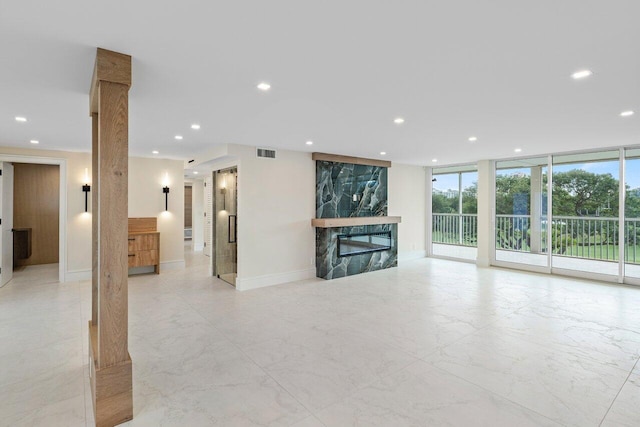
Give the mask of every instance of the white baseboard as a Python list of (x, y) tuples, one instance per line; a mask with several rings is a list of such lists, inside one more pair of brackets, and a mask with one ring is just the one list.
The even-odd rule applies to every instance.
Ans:
[[(80, 281), (91, 280), (92, 276), (92, 270), (76, 270), (74, 271), (69, 271), (65, 272), (65, 282), (75, 282)], [(175, 260), (173, 261), (169, 261), (161, 262), (161, 271), (183, 269), (185, 268), (185, 260)], [(130, 269), (130, 272), (134, 274), (139, 273), (144, 273), (153, 272), (154, 268), (153, 266), (148, 266), (144, 267), (135, 267)]]
[(92, 272), (89, 268), (88, 270), (84, 270), (66, 271), (65, 274), (65, 283), (69, 282), (73, 282), (91, 280), (92, 276)]
[(183, 269), (186, 267), (185, 260), (183, 259), (181, 260), (165, 261), (160, 263), (160, 271), (167, 270), (172, 270)]
[(242, 291), (254, 289), (281, 284), (313, 278), (316, 276), (316, 271), (315, 267), (294, 271), (247, 278), (237, 278), (236, 283), (236, 289)]
[(427, 256), (425, 250), (420, 250), (416, 251), (410, 251), (402, 252), (398, 253), (398, 262), (402, 262), (414, 260), (424, 258)]

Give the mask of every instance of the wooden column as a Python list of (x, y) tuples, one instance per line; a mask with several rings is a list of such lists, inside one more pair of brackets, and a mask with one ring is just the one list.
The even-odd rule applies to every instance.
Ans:
[(98, 48), (90, 92), (90, 113), (93, 122), (92, 173), (93, 266), (92, 283), (92, 318), (89, 322), (90, 372), (95, 420), (97, 426), (114, 426), (133, 418), (132, 395), (132, 364), (128, 351), (128, 257), (127, 236), (128, 214), (128, 91), (131, 85), (131, 56)]
[(94, 154), (98, 152), (98, 113), (91, 113), (92, 121), (92, 178), (91, 182), (94, 183), (93, 190), (91, 193), (92, 198), (91, 203), (93, 216), (92, 217), (92, 324), (97, 327), (98, 323), (98, 259), (98, 236), (99, 214), (97, 209), (98, 203), (98, 156)]

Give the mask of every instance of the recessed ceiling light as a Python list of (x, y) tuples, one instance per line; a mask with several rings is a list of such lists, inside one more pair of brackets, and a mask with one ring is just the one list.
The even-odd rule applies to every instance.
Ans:
[(159, 154), (159, 151), (155, 150), (154, 151), (153, 149), (152, 154)]
[(21, 122), (27, 122), (27, 119), (25, 117), (17, 116), (15, 118), (16, 121)]
[(182, 140), (183, 138), (184, 137), (180, 135), (176, 135), (174, 138), (177, 140)]
[(39, 141), (37, 140), (30, 140), (30, 143), (33, 144), (39, 144)]
[(270, 83), (262, 82), (257, 85), (257, 88), (263, 91), (268, 91), (271, 87)]
[(386, 152), (382, 151), (381, 153), (380, 151), (380, 155), (384, 155), (382, 156), (386, 155)]
[(397, 124), (403, 124), (405, 121), (405, 119), (401, 117), (398, 117), (394, 119), (394, 123)]
[(475, 142), (477, 141), (477, 137), (473, 136), (471, 137), (469, 137), (468, 140), (470, 142)]
[(590, 76), (594, 73), (592, 71), (588, 70), (581, 70), (572, 74), (571, 77), (576, 80), (585, 78)]
[(434, 158), (432, 160), (433, 164), (434, 163), (438, 162), (438, 159)]
[(625, 111), (621, 113), (620, 112), (620, 116), (624, 117), (628, 117), (634, 115), (634, 111), (628, 110), (630, 111)]
[(198, 171), (196, 171), (192, 172), (196, 175), (198, 174)]
[(306, 141), (306, 145), (313, 145), (313, 141)]
[(198, 130), (200, 129), (200, 125), (198, 124), (192, 124), (191, 127), (191, 129)]
[(522, 150), (521, 148), (517, 148), (513, 150), (515, 151), (514, 152), (518, 153), (522, 151)]

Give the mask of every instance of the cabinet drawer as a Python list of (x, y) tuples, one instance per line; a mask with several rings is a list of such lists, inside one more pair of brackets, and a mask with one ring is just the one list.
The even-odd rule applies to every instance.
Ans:
[(128, 266), (129, 268), (137, 266), (136, 265), (136, 254), (134, 253), (129, 252), (128, 257)]
[(129, 267), (145, 266), (158, 264), (158, 250), (144, 250), (140, 251), (137, 251), (133, 253), (129, 253)]
[(147, 250), (158, 249), (158, 234), (143, 234), (141, 235), (129, 235), (128, 240), (128, 249), (129, 253), (131, 253), (143, 250)]

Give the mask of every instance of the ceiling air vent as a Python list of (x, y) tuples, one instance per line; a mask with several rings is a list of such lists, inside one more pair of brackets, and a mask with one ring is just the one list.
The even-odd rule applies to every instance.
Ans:
[(257, 148), (256, 151), (257, 157), (268, 158), (276, 159), (276, 151), (271, 149), (259, 148)]

